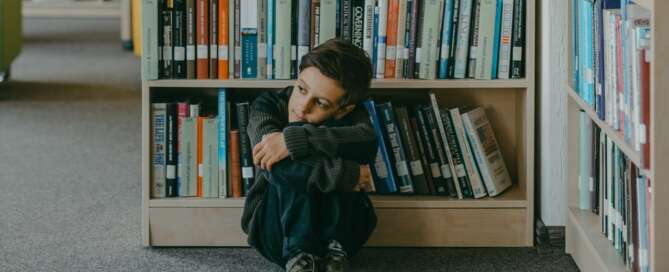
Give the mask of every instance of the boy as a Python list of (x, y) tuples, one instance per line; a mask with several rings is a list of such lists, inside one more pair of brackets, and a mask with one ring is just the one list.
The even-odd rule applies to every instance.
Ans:
[(318, 271), (319, 261), (324, 258), (325, 271), (344, 271), (348, 263), (347, 259), (353, 256), (368, 239), (376, 224), (376, 215), (365, 192), (372, 183), (367, 164), (376, 154), (377, 148), (375, 134), (364, 107), (358, 105), (367, 95), (372, 74), (370, 60), (361, 49), (341, 40), (330, 40), (314, 49), (302, 58), (299, 69), (299, 77), (294, 87), (289, 87), (281, 91), (264, 93), (254, 101), (251, 111), (248, 132), (253, 148), (254, 162), (261, 168), (247, 196), (242, 219), (242, 228), (248, 235), (248, 242), (270, 261), (285, 267), (287, 271)]

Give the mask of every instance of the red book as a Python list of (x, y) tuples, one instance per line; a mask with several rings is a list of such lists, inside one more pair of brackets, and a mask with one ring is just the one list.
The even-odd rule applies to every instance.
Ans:
[(196, 42), (197, 46), (196, 55), (196, 71), (197, 79), (209, 79), (209, 15), (209, 9), (208, 0), (197, 0), (196, 5)]
[(384, 78), (395, 78), (396, 55), (396, 51), (398, 39), (398, 34), (397, 32), (398, 28), (399, 6), (399, 0), (389, 0), (388, 4), (387, 27), (387, 44), (385, 56), (386, 56), (385, 65)]
[(219, 0), (218, 13), (218, 56), (218, 79), (229, 79), (229, 58), (228, 54), (229, 40), (229, 0)]
[(650, 168), (650, 144), (651, 140), (650, 127), (651, 126), (650, 121), (650, 63), (646, 61), (649, 48), (641, 51), (640, 68), (641, 98), (641, 132), (646, 136), (639, 139), (641, 142), (641, 146), (642, 168)]
[(240, 153), (239, 130), (235, 129), (230, 131), (229, 139), (230, 143), (229, 151), (230, 157), (230, 187), (231, 197), (242, 197), (242, 189), (241, 168)]

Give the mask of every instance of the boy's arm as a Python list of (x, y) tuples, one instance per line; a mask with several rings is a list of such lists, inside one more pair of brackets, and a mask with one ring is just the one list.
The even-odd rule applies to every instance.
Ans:
[(339, 158), (329, 158), (321, 156), (312, 156), (307, 158), (299, 160), (283, 160), (279, 162), (269, 171), (267, 171), (270, 181), (301, 190), (313, 188), (325, 193), (336, 191), (343, 192), (350, 192), (354, 190), (358, 184), (364, 182), (359, 180), (361, 177), (361, 169), (360, 164), (354, 161), (349, 161)]

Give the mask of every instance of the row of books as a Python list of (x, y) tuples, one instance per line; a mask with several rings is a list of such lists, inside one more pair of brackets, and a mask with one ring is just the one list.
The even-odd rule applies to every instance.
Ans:
[(574, 0), (574, 12), (573, 77), (575, 90), (597, 113), (599, 118), (618, 131), (633, 148), (641, 154), (642, 167), (649, 167), (650, 151), (650, 69), (651, 49), (649, 11), (627, 0)]
[(332, 38), (344, 39), (365, 50), (370, 57), (376, 78), (394, 78), (445, 79), (449, 78), (504, 79), (524, 77), (525, 55), (525, 0), (251, 0), (145, 0), (143, 4), (143, 33), (142, 74), (144, 79), (150, 80), (162, 78), (195, 79), (296, 79), (300, 58), (314, 47)]
[(621, 257), (629, 271), (649, 271), (651, 232), (650, 228), (651, 194), (651, 181), (641, 173), (639, 169), (614, 143), (604, 132), (591, 121), (585, 112), (580, 113), (580, 130), (579, 202), (579, 209), (591, 210), (601, 218), (601, 230)]
[(435, 94), (430, 92), (430, 105), (400, 106), (396, 107), (390, 102), (377, 104), (373, 101), (367, 101), (365, 105), (369, 113), (376, 132), (379, 147), (375, 162), (370, 163), (377, 193), (405, 193), (448, 195), (459, 199), (468, 198), (479, 198), (487, 196), (496, 196), (509, 187), (512, 183), (492, 128), (486, 116), (484, 109), (480, 107), (461, 113), (459, 107), (450, 109), (439, 107)]

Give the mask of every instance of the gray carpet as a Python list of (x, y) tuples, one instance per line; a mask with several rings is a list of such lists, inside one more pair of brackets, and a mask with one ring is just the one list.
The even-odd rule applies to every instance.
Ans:
[[(132, 54), (121, 50), (118, 20), (66, 19), (33, 19), (24, 20), (24, 46), (21, 56), (16, 60), (10, 82), (0, 85), (0, 271), (270, 271), (279, 269), (248, 248), (144, 248), (140, 241), (140, 97), (139, 62)], [(352, 261), (357, 271), (577, 271), (572, 259), (560, 249), (539, 250), (532, 248), (472, 248), (416, 249), (366, 248)]]

